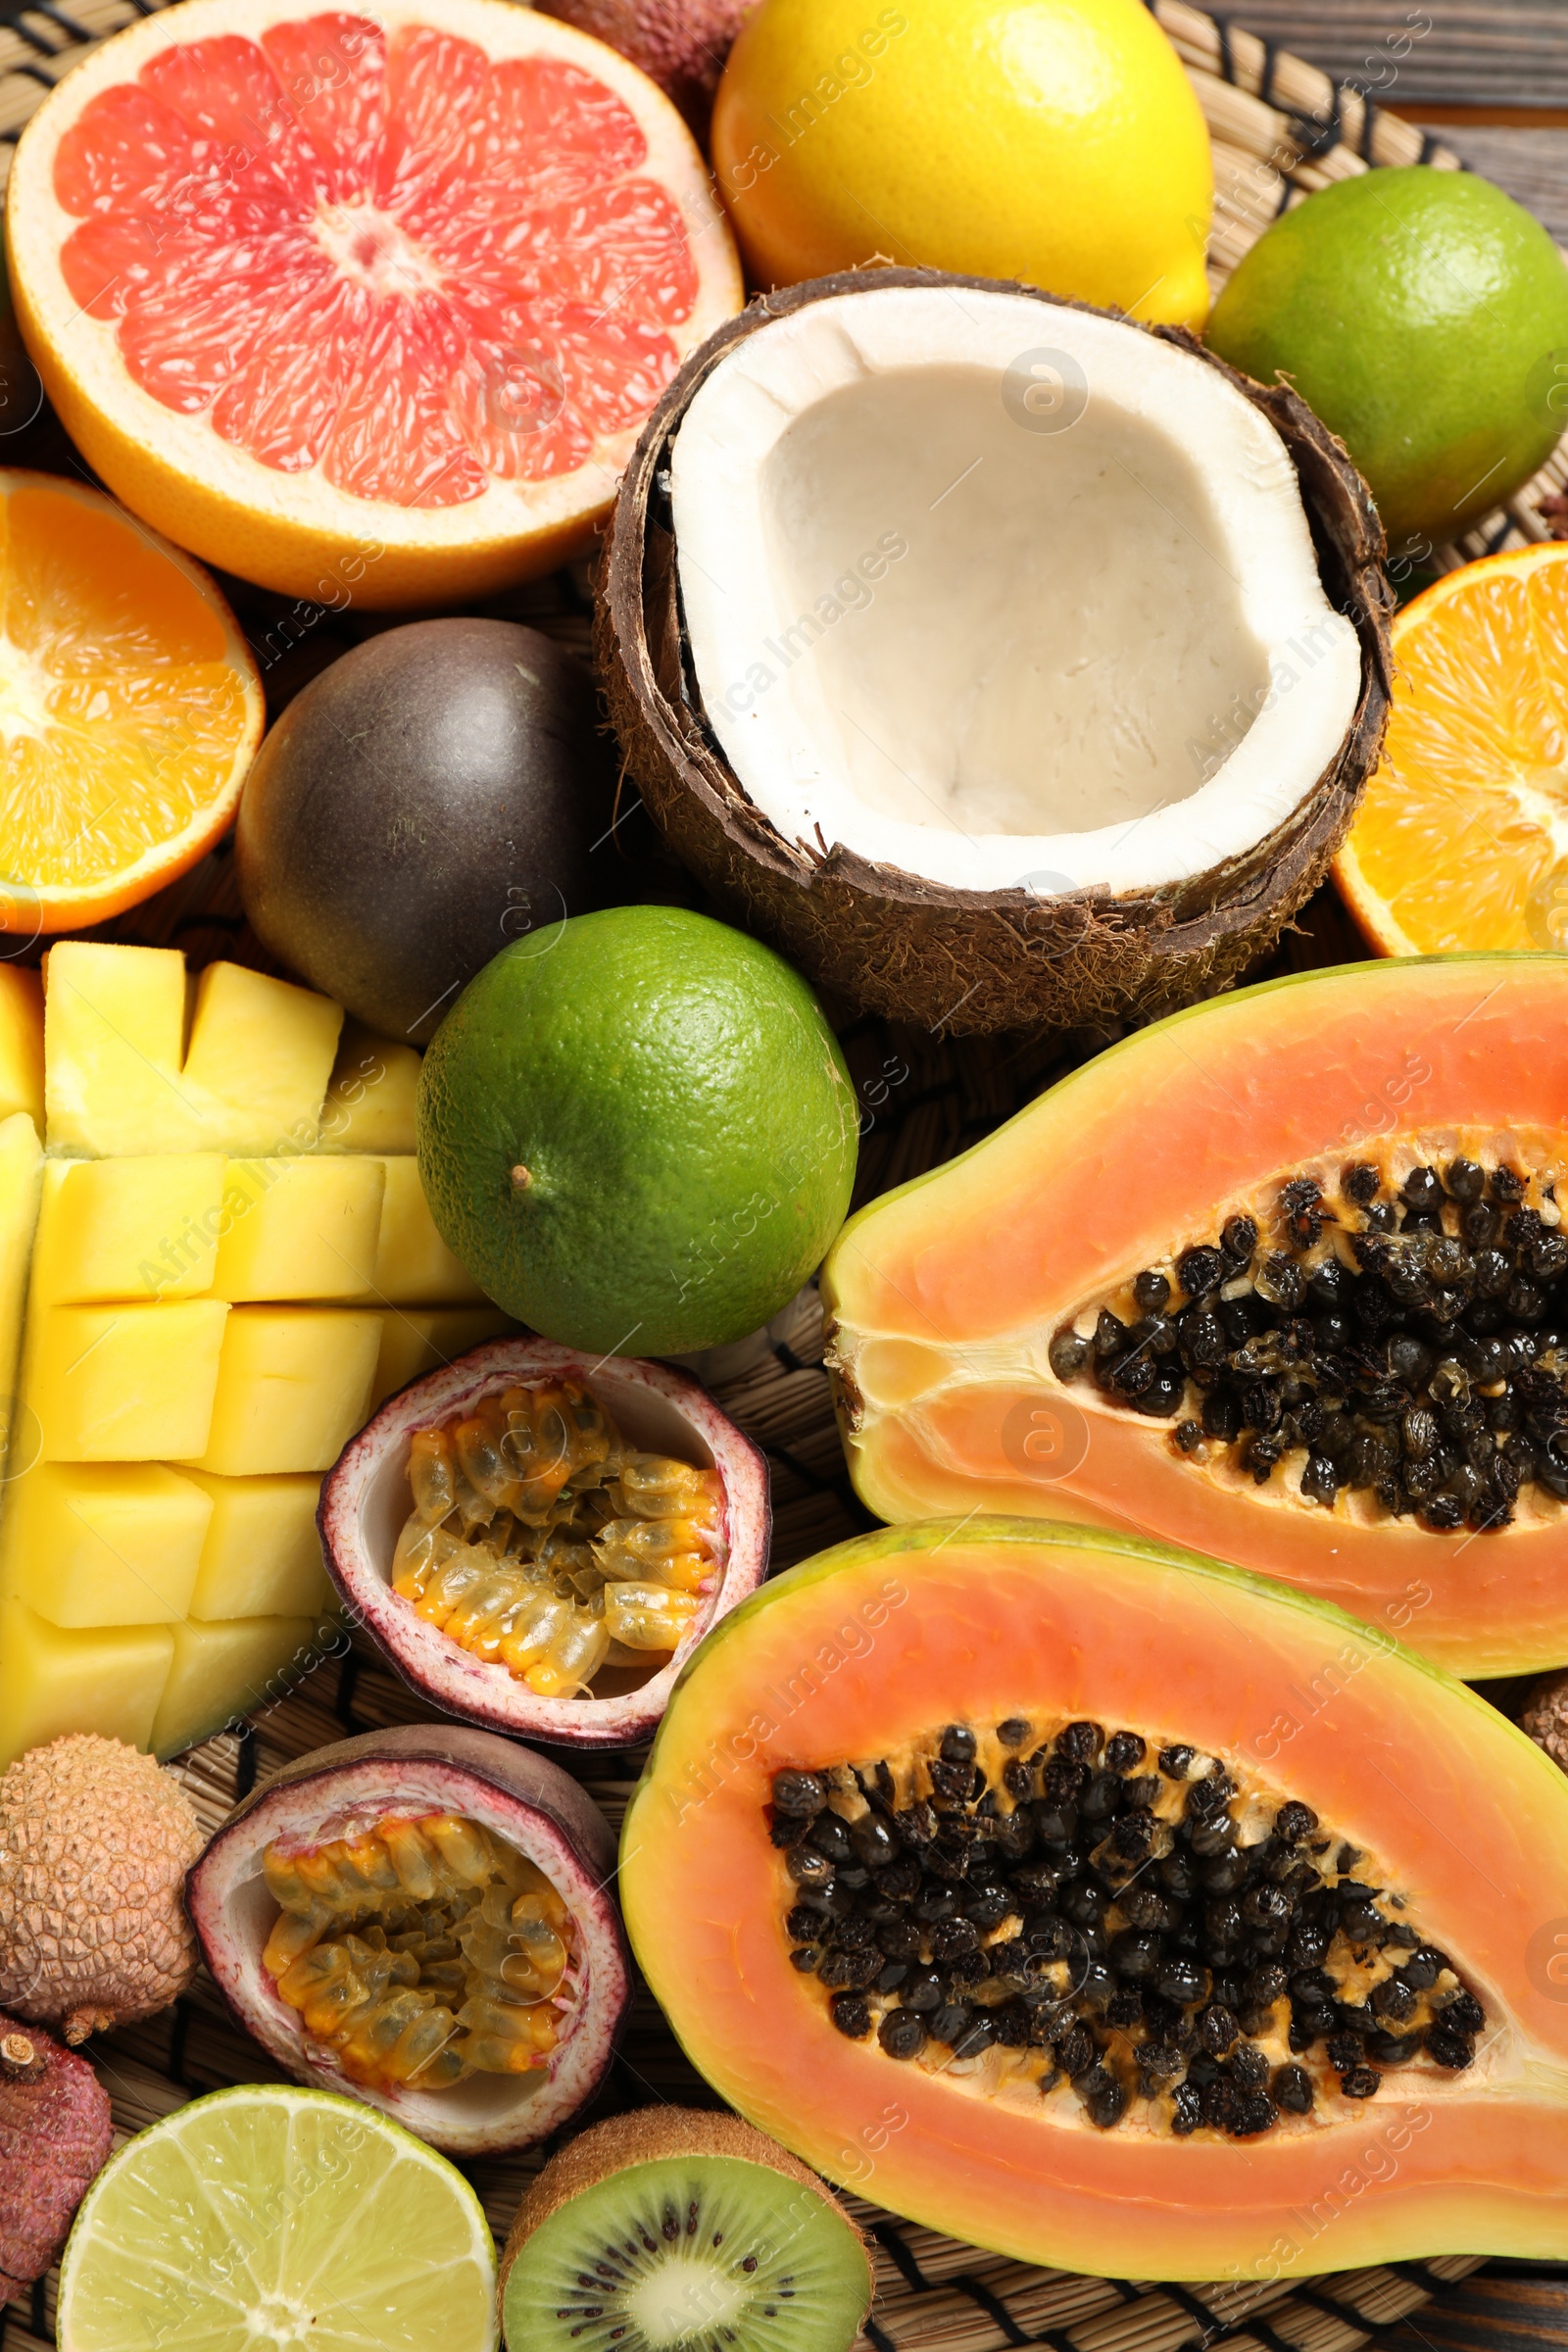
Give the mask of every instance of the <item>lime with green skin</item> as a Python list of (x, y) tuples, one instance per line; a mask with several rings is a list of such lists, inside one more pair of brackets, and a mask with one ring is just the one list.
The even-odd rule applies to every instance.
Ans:
[(820, 1261), (847, 1212), (858, 1153), (858, 1109), (839, 1047), (810, 989), (779, 956), (740, 932), (687, 909), (628, 906), (575, 917), (507, 948), (469, 985), (433, 1040), (422, 1069), (417, 1102), (417, 1163), (433, 1218), (447, 1244), (497, 1303), (546, 1338), (598, 1354), (678, 1353), (739, 1339), (777, 1313)]
[(1443, 543), (1502, 503), (1540, 468), (1568, 423), (1568, 270), (1545, 229), (1500, 189), (1472, 173), (1414, 166), (1376, 170), (1331, 184), (1275, 221), (1238, 266), (1209, 318), (1205, 340), (1227, 362), (1265, 384), (1284, 377), (1344, 442), (1372, 490), (1392, 550)]

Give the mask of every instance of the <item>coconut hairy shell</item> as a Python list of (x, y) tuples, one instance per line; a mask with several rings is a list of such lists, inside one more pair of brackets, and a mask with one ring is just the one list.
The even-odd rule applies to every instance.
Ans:
[(1294, 810), (1251, 852), (1175, 884), (1124, 894), (1086, 889), (1039, 899), (1020, 886), (993, 893), (956, 890), (864, 859), (843, 844), (822, 850), (785, 839), (749, 798), (726, 761), (703, 705), (682, 620), (667, 483), (671, 440), (699, 387), (735, 343), (803, 305), (868, 288), (933, 285), (1004, 292), (1060, 308), (1090, 309), (1026, 286), (912, 269), (824, 276), (756, 300), (687, 360), (650, 418), (628, 466), (599, 567), (595, 647), (626, 770), (677, 855), (746, 926), (773, 943), (821, 987), (858, 1008), (958, 1034), (1031, 1028), (1048, 1034), (1148, 1021), (1229, 986), (1267, 951), (1327, 872), (1381, 750), (1392, 684), (1385, 538), (1368, 490), (1343, 446), (1289, 386), (1264, 387), (1242, 375), (1180, 326), (1138, 327), (1212, 367), (1265, 414), (1296, 466), (1327, 598), (1355, 624), (1363, 654), (1360, 700), (1333, 761)]
[(29, 1750), (0, 1775), (0, 2005), (20, 2018), (58, 2025), (67, 2043), (79, 2044), (91, 2034), (153, 2015), (172, 2004), (196, 1973), (195, 1941), (182, 1905), (185, 1873), (204, 1843), (194, 1809), (178, 1782), (149, 1757), (118, 1740), (80, 1733)]
[[(672, 2157), (710, 2157), (764, 2165), (833, 2208), (864, 2248), (863, 2234), (816, 2174), (759, 2131), (728, 2112), (659, 2106), (621, 2114), (590, 2127), (549, 2160), (523, 2197), (509, 2233), (500, 2266), (498, 2291), (503, 2300), (511, 2268), (526, 2241), (557, 2210), (606, 2180), (637, 2166)], [(866, 2303), (871, 2301), (872, 2276), (867, 2259)]]

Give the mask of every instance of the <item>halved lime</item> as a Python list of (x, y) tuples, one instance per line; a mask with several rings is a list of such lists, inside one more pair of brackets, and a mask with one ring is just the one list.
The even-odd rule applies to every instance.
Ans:
[(194, 2100), (133, 2137), (103, 2169), (78, 2211), (62, 2263), (56, 2320), (59, 2352), (492, 2352), (497, 2340), (495, 2246), (476, 2195), (453, 2165), (376, 2111), (339, 2095), (289, 2085), (252, 2085), (223, 2090)]

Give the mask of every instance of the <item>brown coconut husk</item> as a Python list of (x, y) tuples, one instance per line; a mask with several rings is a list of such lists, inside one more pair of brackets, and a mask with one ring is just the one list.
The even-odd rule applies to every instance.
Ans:
[[(668, 493), (660, 486), (674, 433), (701, 383), (735, 342), (806, 304), (868, 286), (865, 272), (843, 272), (757, 299), (687, 361), (649, 420), (626, 472), (599, 570), (595, 644), (626, 770), (673, 850), (739, 921), (779, 948), (817, 984), (854, 1006), (955, 1034), (1025, 1029), (1055, 1033), (1147, 1021), (1229, 986), (1264, 954), (1325, 875), (1379, 755), (1390, 703), (1389, 614), (1396, 601), (1384, 567), (1385, 538), (1367, 488), (1341, 443), (1288, 386), (1265, 387), (1239, 373), (1180, 326), (1142, 328), (1214, 367), (1269, 416), (1294, 461), (1329, 601), (1354, 620), (1362, 645), (1362, 689), (1354, 716), (1330, 766), (1288, 818), (1252, 852), (1175, 885), (1118, 896), (1102, 889), (1039, 899), (1020, 887), (990, 894), (951, 889), (861, 858), (852, 849), (787, 842), (746, 795), (724, 758), (701, 701), (681, 616)], [(878, 270), (874, 286), (953, 285), (1060, 304), (1035, 287), (916, 270)]]

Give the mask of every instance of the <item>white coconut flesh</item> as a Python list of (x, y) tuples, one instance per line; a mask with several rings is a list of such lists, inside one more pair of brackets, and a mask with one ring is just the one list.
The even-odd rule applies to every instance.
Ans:
[(935, 286), (860, 290), (811, 302), (739, 339), (695, 394), (672, 441), (671, 495), (679, 582), (696, 679), (721, 748), (744, 791), (785, 839), (820, 855), (835, 845), (948, 888), (1133, 891), (1182, 880), (1256, 850), (1309, 794), (1333, 760), (1356, 710), (1361, 675), (1357, 632), (1325, 597), (1294, 466), (1270, 421), (1214, 367), (1131, 325), (1015, 294)]

